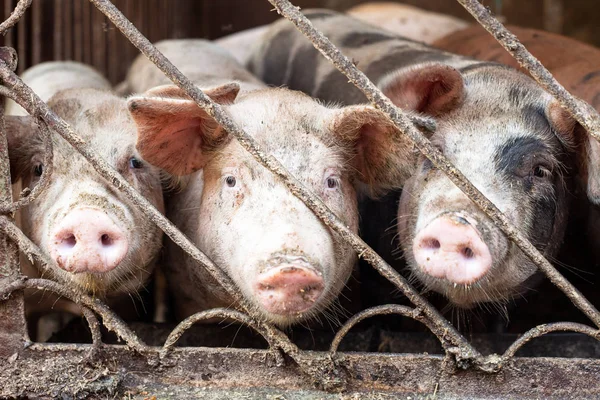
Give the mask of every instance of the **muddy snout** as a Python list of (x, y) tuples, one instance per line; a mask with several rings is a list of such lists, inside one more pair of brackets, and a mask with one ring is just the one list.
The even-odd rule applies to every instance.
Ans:
[(259, 302), (268, 312), (281, 315), (291, 315), (307, 311), (315, 304), (323, 292), (325, 287), (323, 275), (320, 269), (306, 262), (297, 260), (279, 262), (262, 271), (258, 276), (255, 286), (255, 292)]
[(437, 217), (417, 233), (413, 243), (413, 252), (415, 260), (422, 272), (436, 278), (444, 279), (456, 284), (472, 284), (483, 278), (492, 267), (492, 257), (489, 249), (478, 230), (470, 221), (469, 217), (456, 213), (447, 213)]
[(72, 273), (106, 273), (116, 268), (126, 255), (129, 247), (129, 242), (125, 231), (114, 223), (110, 217), (102, 211), (90, 208), (77, 208), (68, 213), (57, 225), (50, 236), (49, 251), (51, 256), (60, 268)]

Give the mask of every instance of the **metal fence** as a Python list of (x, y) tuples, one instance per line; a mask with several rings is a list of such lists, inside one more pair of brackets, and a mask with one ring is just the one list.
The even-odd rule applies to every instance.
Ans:
[[(396, 271), (349, 229), (317, 198), (288, 173), (278, 160), (262, 151), (253, 138), (233, 123), (229, 116), (179, 71), (107, 0), (90, 0), (134, 45), (223, 127), (259, 162), (273, 173), (329, 227), (405, 295), (415, 306), (386, 305), (364, 310), (347, 321), (336, 334), (328, 352), (302, 351), (281, 331), (257, 318), (248, 310), (215, 309), (198, 313), (181, 322), (171, 333), (162, 347), (151, 347), (142, 342), (126, 324), (99, 300), (73, 290), (64, 283), (40, 279), (29, 279), (19, 273), (18, 250), (45, 267), (53, 262), (18, 229), (11, 218), (13, 212), (34, 200), (48, 185), (52, 172), (52, 147), (49, 131), (57, 132), (85, 157), (103, 178), (110, 182), (219, 282), (233, 299), (239, 300), (240, 295), (230, 278), (102, 159), (15, 74), (16, 54), (12, 48), (0, 48), (0, 94), (16, 101), (38, 120), (46, 146), (45, 168), (39, 184), (22, 198), (12, 201), (4, 120), (0, 120), (0, 232), (0, 362), (0, 396), (65, 396), (70, 397), (101, 396), (188, 396), (206, 394), (205, 389), (212, 388), (213, 398), (242, 396), (262, 398), (274, 392), (310, 398), (334, 398), (340, 390), (345, 393), (370, 391), (370, 396), (385, 396), (394, 393), (459, 396), (532, 395), (597, 396), (600, 392), (600, 361), (588, 359), (528, 359), (513, 356), (529, 340), (554, 331), (573, 331), (600, 339), (600, 313), (572, 284), (568, 282), (491, 202), (486, 198), (418, 131), (405, 114), (392, 103), (287, 0), (269, 0), (279, 13), (289, 20), (379, 109), (386, 113), (396, 126), (487, 215), (596, 326), (565, 322), (541, 325), (525, 333), (501, 355), (484, 356)], [(341, 341), (353, 326), (370, 316), (391, 314), (415, 319), (428, 327), (439, 340), (445, 356), (341, 353), (337, 351)], [(27, 338), (22, 291), (28, 287), (52, 291), (79, 304), (92, 332), (93, 343), (89, 345), (51, 344), (32, 344)], [(596, 140), (600, 139), (600, 117), (593, 108), (570, 95), (534, 57), (476, 0), (458, 0)], [(194, 323), (216, 317), (237, 321), (258, 331), (269, 344), (269, 350), (188, 348), (175, 348), (175, 343)], [(0, 25), (0, 33), (4, 34), (19, 21), (33, 0), (20, 0), (12, 15)], [(127, 346), (102, 345), (97, 316), (101, 317), (103, 325), (117, 334)]]

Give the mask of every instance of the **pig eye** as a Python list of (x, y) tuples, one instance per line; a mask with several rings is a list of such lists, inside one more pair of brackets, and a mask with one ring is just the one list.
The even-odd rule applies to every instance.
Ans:
[(533, 171), (533, 175), (538, 178), (547, 178), (551, 176), (552, 175), (551, 171), (547, 168), (541, 165), (538, 165), (534, 167)]
[(228, 187), (235, 187), (237, 182), (235, 177), (230, 175), (225, 178), (225, 183), (226, 183)]
[(139, 169), (143, 167), (143, 163), (141, 161), (134, 157), (132, 157), (131, 159), (130, 157), (129, 164), (130, 168), (135, 169)]
[(335, 177), (328, 177), (326, 180), (326, 185), (328, 189), (334, 189), (338, 187), (339, 187), (339, 179), (338, 179)]
[(43, 173), (43, 164), (38, 164), (34, 166), (33, 170), (34, 174), (36, 177), (40, 177)]

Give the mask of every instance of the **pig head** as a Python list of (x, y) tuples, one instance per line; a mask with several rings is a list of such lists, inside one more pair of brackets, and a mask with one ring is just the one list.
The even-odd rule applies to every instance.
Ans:
[[(23, 231), (55, 261), (56, 266), (39, 271), (39, 275), (71, 284), (76, 288), (102, 298), (136, 291), (142, 287), (152, 270), (161, 245), (162, 232), (108, 182), (99, 176), (91, 165), (57, 134), (51, 134), (54, 148), (53, 169), (50, 186), (33, 202), (22, 210)], [(67, 122), (102, 157), (119, 172), (160, 211), (164, 211), (160, 173), (158, 169), (143, 161), (135, 148), (136, 128), (128, 113), (125, 100), (103, 90), (78, 88), (60, 91), (51, 98), (48, 104), (53, 111)], [(34, 187), (44, 172), (44, 146), (31, 117), (21, 117), (7, 117), (7, 127), (12, 180), (23, 179), (23, 187)]]

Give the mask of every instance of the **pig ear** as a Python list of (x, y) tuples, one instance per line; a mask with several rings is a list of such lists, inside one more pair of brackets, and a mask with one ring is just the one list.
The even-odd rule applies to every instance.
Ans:
[(372, 195), (377, 194), (383, 190), (401, 187), (414, 170), (416, 155), (410, 142), (392, 123), (384, 113), (370, 106), (359, 105), (346, 107), (337, 111), (330, 125), (330, 131), (343, 146), (349, 148), (352, 167), (358, 171), (360, 181), (367, 185)]
[(549, 104), (547, 114), (548, 118), (554, 130), (561, 140), (569, 146), (575, 151), (580, 172), (580, 178), (584, 180), (584, 186), (589, 200), (596, 205), (600, 205), (600, 144), (590, 135), (586, 131), (574, 118), (555, 101)]
[(32, 156), (38, 151), (43, 151), (42, 142), (39, 133), (39, 129), (34, 119), (30, 116), (5, 116), (5, 127), (7, 136), (10, 167), (11, 179), (13, 183), (20, 179), (26, 171), (30, 169)]
[(151, 164), (163, 169), (173, 175), (186, 175), (203, 168), (216, 151), (229, 141), (229, 136), (214, 120), (193, 101), (179, 98), (151, 97), (132, 97), (128, 101), (129, 112), (137, 126), (138, 135), (136, 147), (142, 157)]
[[(232, 104), (240, 91), (239, 83), (232, 82), (219, 86), (201, 90), (214, 101), (220, 104)], [(180, 87), (173, 85), (163, 85), (151, 89), (145, 92), (145, 96), (154, 97), (160, 97), (177, 98), (189, 100), (191, 99)]]
[(452, 67), (440, 64), (422, 64), (390, 76), (381, 84), (381, 89), (395, 105), (405, 110), (411, 110), (437, 117), (454, 109), (462, 102), (464, 95), (464, 81), (459, 71)]

